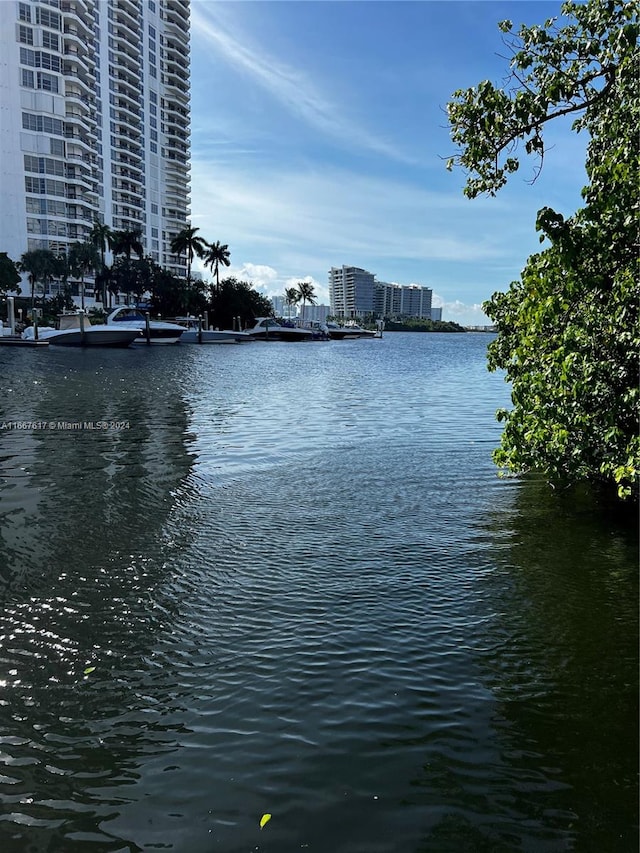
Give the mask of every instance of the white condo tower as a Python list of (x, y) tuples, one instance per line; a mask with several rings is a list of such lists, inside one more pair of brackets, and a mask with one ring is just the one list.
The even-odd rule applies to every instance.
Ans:
[(0, 0), (0, 249), (16, 262), (26, 250), (45, 248), (61, 254), (74, 242), (84, 240), (97, 219), (116, 230), (141, 229), (144, 249), (158, 264), (184, 276), (185, 261), (170, 254), (169, 241), (188, 224), (190, 168), (190, 109), (189, 0)]

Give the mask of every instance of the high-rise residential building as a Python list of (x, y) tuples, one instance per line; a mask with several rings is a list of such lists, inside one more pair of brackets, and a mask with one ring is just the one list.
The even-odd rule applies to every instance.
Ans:
[(140, 230), (144, 251), (158, 263), (179, 274), (184, 274), (185, 260), (171, 255), (170, 240), (188, 224), (190, 197), (190, 59), (189, 0), (1, 0), (0, 5), (0, 249), (17, 261), (23, 252), (43, 247), (62, 254), (72, 242), (84, 240), (97, 220), (116, 230)]
[(376, 282), (377, 286), (376, 312), (381, 316), (394, 317), (412, 317), (430, 319), (432, 310), (432, 292), (430, 288), (419, 285), (401, 285), (382, 282)]
[(334, 316), (348, 319), (372, 313), (375, 309), (375, 275), (361, 268), (343, 265), (342, 267), (331, 267), (329, 274), (329, 288), (331, 311)]
[(380, 317), (406, 317), (431, 318), (432, 289), (419, 285), (401, 285), (376, 281), (375, 275), (359, 267), (344, 266), (331, 268), (329, 272), (329, 285), (331, 312), (335, 316), (345, 318), (363, 317), (368, 314), (374, 314)]

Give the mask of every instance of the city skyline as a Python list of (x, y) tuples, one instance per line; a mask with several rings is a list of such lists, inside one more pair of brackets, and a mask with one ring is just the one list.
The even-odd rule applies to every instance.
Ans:
[[(188, 2), (78, 0), (74, 34), (36, 20), (36, 8), (56, 15), (57, 4), (2, 3), (6, 85), (2, 96), (12, 117), (3, 127), (3, 249), (12, 254), (47, 243), (56, 250), (86, 236), (97, 214), (114, 228), (142, 226), (146, 253), (175, 271), (184, 270), (184, 259), (171, 256), (167, 244), (188, 221), (205, 239), (227, 243), (232, 254), (228, 274), (246, 279), (271, 298), (301, 280), (314, 284), (319, 302), (329, 302), (328, 270), (336, 263), (375, 270), (380, 281), (429, 287), (445, 318), (468, 324), (487, 322), (479, 306), (496, 290), (505, 290), (539, 245), (535, 224), (536, 211), (547, 204), (567, 215), (581, 205), (586, 138), (571, 133), (569, 119), (548, 130), (544, 172), (534, 183), (535, 163), (527, 160), (498, 198), (469, 201), (463, 196), (464, 174), (445, 169), (445, 158), (453, 153), (446, 126), (445, 106), (454, 89), (478, 83), (482, 78), (503, 81), (508, 65), (497, 22), (509, 15), (516, 21), (539, 22), (559, 11), (558, 3), (440, 2), (242, 2), (192, 1), (189, 57)], [(94, 57), (80, 43), (91, 30), (92, 14), (103, 35)], [(111, 10), (125, 22), (114, 36), (119, 42), (107, 48), (107, 20)], [(91, 76), (93, 62), (99, 71), (95, 110), (82, 76)], [(42, 130), (63, 118), (62, 143)], [(139, 80), (140, 117), (126, 107)], [(66, 181), (64, 201), (55, 197), (60, 177)], [(191, 63), (191, 127), (189, 121), (189, 58)], [(191, 144), (191, 200), (189, 216), (189, 149)], [(102, 148), (87, 150), (89, 136)], [(34, 10), (27, 21), (21, 8)]]
[(497, 3), (491, 2), (215, 2), (192, 1), (192, 223), (205, 238), (228, 243), (232, 255), (229, 273), (250, 280), (268, 295), (278, 295), (301, 279), (314, 283), (320, 302), (328, 302), (328, 270), (336, 263), (372, 269), (382, 281), (429, 286), (446, 319), (471, 324), (488, 322), (478, 307), (497, 290), (505, 290), (540, 244), (535, 229), (536, 211), (547, 204), (568, 215), (581, 205), (586, 138), (570, 132), (570, 120), (548, 128), (544, 171), (532, 186), (536, 163), (528, 158), (497, 198), (469, 201), (463, 196), (464, 174), (446, 172), (445, 161), (453, 152), (446, 125), (445, 107), (453, 92), (488, 79), (501, 84), (508, 71), (507, 51), (497, 25), (500, 20), (538, 24), (560, 12), (560, 2)]

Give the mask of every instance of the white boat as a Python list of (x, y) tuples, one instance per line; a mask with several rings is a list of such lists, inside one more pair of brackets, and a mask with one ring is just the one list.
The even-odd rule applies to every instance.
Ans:
[(272, 317), (261, 317), (256, 318), (254, 327), (246, 330), (255, 340), (306, 341), (314, 340), (315, 334), (313, 330), (299, 327), (282, 325), (277, 320)]
[[(80, 311), (62, 313), (58, 318), (58, 328), (48, 327), (38, 327), (38, 341), (46, 342), (51, 345), (87, 347), (91, 346), (104, 347), (129, 347), (139, 335), (136, 329), (114, 327), (103, 324), (91, 325), (87, 316)], [(34, 326), (29, 326), (22, 334), (22, 340), (36, 342)]]
[(106, 318), (107, 325), (113, 327), (135, 329), (138, 333), (134, 341), (135, 344), (174, 344), (178, 342), (185, 331), (185, 327), (172, 322), (155, 320), (148, 320), (149, 338), (147, 340), (147, 321), (145, 316), (139, 309), (128, 306), (118, 306)]
[(372, 336), (373, 333), (363, 329), (356, 324), (344, 325), (344, 326), (332, 321), (326, 323), (329, 336), (332, 340), (345, 340), (356, 339), (367, 336)]
[(198, 318), (194, 317), (179, 317), (174, 321), (185, 328), (180, 340), (181, 343), (224, 344), (230, 343), (231, 344), (251, 341), (254, 338), (248, 332), (229, 330), (225, 330), (200, 328), (200, 322)]

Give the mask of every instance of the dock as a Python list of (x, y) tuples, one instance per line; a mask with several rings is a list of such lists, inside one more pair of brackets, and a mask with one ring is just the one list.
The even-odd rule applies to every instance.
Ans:
[(0, 346), (11, 346), (42, 347), (50, 345), (48, 340), (24, 340), (18, 335), (0, 335)]

